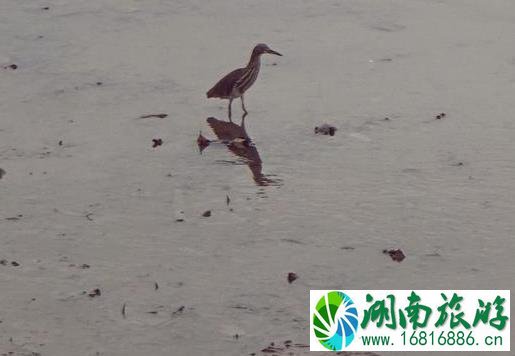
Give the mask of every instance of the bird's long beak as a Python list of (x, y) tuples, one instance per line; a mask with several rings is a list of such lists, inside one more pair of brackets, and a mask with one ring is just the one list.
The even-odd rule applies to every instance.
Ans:
[(281, 56), (283, 55), (273, 50), (269, 49), (267, 50), (266, 51), (266, 52), (272, 54), (280, 56)]

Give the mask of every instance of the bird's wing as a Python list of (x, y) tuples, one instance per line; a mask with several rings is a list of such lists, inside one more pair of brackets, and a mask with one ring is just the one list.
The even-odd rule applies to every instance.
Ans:
[(240, 68), (231, 72), (225, 76), (214, 85), (207, 93), (208, 98), (214, 97), (219, 98), (229, 98), (231, 94), (233, 88), (238, 79), (243, 75), (245, 68)]

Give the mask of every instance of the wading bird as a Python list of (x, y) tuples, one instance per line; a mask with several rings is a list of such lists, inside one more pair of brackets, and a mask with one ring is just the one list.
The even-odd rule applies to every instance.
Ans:
[(251, 57), (247, 66), (243, 68), (236, 69), (225, 76), (212, 87), (207, 93), (208, 98), (213, 98), (229, 99), (228, 112), (229, 119), (231, 119), (231, 106), (233, 99), (240, 97), (243, 111), (247, 115), (247, 111), (244, 104), (244, 93), (250, 88), (257, 78), (260, 68), (260, 56), (265, 53), (276, 54), (274, 55), (282, 56), (281, 54), (271, 49), (265, 44), (257, 44), (252, 51)]

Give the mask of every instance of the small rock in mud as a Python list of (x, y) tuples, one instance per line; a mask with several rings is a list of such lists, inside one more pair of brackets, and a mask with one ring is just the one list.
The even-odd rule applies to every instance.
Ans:
[(14, 261), (13, 262), (12, 260), (11, 265), (17, 267), (20, 265), (18, 262)]
[(337, 128), (331, 125), (327, 124), (322, 124), (322, 125), (315, 127), (314, 132), (316, 134), (327, 135), (334, 136), (334, 135), (337, 130)]
[(393, 260), (397, 262), (402, 262), (405, 258), (406, 257), (402, 250), (400, 249), (386, 249), (382, 251), (384, 254), (388, 254), (392, 259)]
[(11, 65), (7, 65), (2, 68), (7, 69), (15, 70), (19, 67), (15, 64), (9, 64)]
[(0, 265), (4, 265), (4, 266), (8, 264), (8, 261), (4, 259), (0, 260)]
[(6, 173), (6, 171), (1, 168), (0, 169), (0, 180)]
[(203, 136), (201, 132), (199, 132), (199, 135), (197, 139), (197, 143), (200, 151), (202, 153), (203, 150), (208, 147), (211, 142), (210, 140)]
[(42, 10), (48, 10), (51, 8), (48, 6), (44, 6), (46, 7), (42, 7)]
[(97, 83), (96, 81), (96, 85), (99, 86), (103, 85), (103, 82), (98, 81)]
[(202, 215), (204, 217), (210, 217), (211, 215), (211, 210), (209, 210), (205, 211)]
[(297, 279), (298, 279), (298, 275), (297, 274), (293, 272), (289, 272), (287, 278), (287, 279), (290, 284)]
[[(165, 118), (169, 115), (168, 114), (162, 113), (158, 114), (152, 114), (144, 115), (140, 116), (141, 119), (152, 118)], [(98, 86), (98, 83), (97, 84)]]
[(261, 352), (266, 353), (279, 353), (283, 351), (285, 349), (281, 347), (276, 347), (272, 341), (269, 346), (261, 350)]
[(437, 115), (436, 115), (435, 119), (439, 120), (444, 118), (445, 116), (446, 118), (446, 113), (443, 112), (441, 113)]
[(180, 314), (184, 311), (185, 307), (186, 306), (180, 306), (177, 310), (172, 313), (172, 315), (175, 315)]
[(95, 288), (97, 289), (94, 289), (88, 293), (88, 296), (92, 298), (97, 297), (95, 296), (100, 296), (101, 294), (101, 292), (99, 288)]
[(153, 142), (152, 147), (155, 148), (162, 145), (163, 143), (162, 139), (158, 138), (156, 139), (152, 139)]
[(182, 218), (178, 218), (174, 221), (179, 222), (183, 222), (186, 221)]

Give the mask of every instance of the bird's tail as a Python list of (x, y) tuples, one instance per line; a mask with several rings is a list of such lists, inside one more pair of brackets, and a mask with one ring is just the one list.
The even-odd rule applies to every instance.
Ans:
[(212, 88), (206, 93), (207, 97), (208, 98), (212, 98), (214, 95), (214, 88)]

